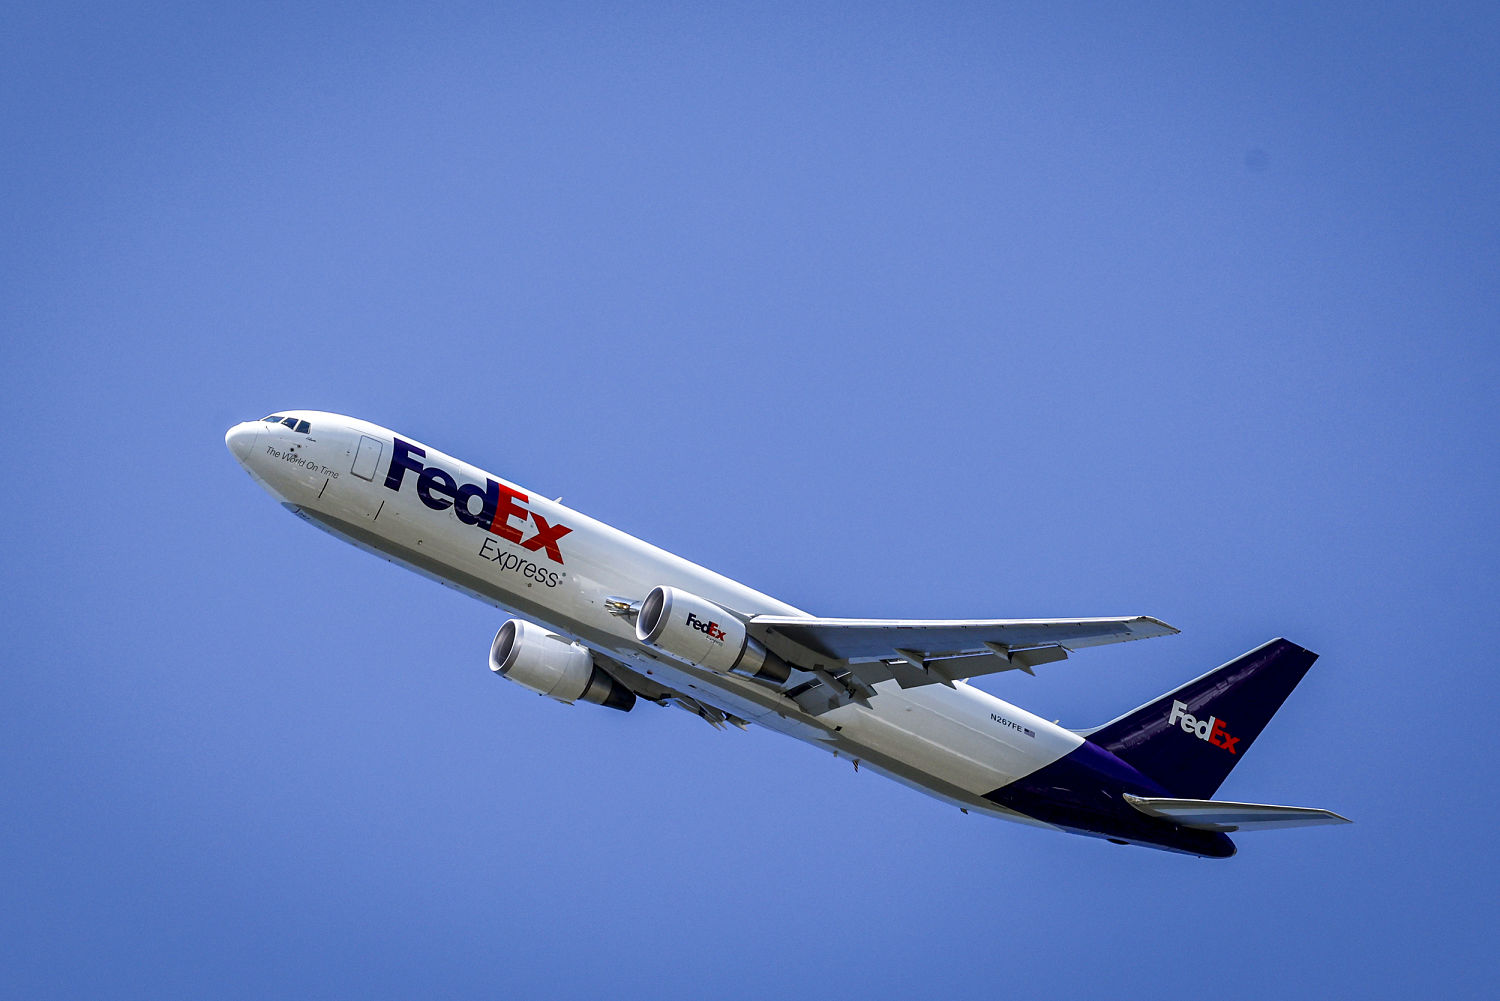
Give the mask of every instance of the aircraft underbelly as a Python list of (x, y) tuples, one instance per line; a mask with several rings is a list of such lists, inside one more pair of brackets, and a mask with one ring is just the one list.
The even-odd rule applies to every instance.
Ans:
[(854, 702), (825, 714), (823, 721), (841, 727), (840, 734), (852, 744), (903, 762), (946, 783), (980, 795), (1020, 778), (1064, 756), (1081, 742), (1080, 738), (988, 694), (963, 684), (953, 689), (934, 686), (902, 690), (894, 680), (879, 685), (867, 708)]

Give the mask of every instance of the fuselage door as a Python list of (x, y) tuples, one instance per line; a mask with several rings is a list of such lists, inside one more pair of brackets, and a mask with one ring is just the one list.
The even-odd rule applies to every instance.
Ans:
[(367, 436), (361, 436), (353, 460), (351, 472), (356, 476), (371, 482), (378, 468), (383, 446), (380, 441)]

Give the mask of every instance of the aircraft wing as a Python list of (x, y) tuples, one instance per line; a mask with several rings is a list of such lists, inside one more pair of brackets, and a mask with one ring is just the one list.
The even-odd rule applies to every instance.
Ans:
[(1145, 814), (1174, 822), (1188, 828), (1220, 832), (1250, 831), (1330, 824), (1351, 823), (1348, 819), (1331, 811), (1320, 809), (1193, 799), (1142, 797), (1125, 792), (1124, 798), (1131, 806)]
[(1034, 666), (1064, 659), (1072, 649), (1174, 634), (1179, 630), (1152, 617), (1027, 620), (936, 620), (842, 619), (760, 615), (749, 619), (749, 633), (788, 663), (814, 673), (838, 678), (851, 693), (869, 695), (875, 684), (893, 678), (905, 689), (934, 683), (951, 685), (955, 680), (1010, 670), (1032, 672)]

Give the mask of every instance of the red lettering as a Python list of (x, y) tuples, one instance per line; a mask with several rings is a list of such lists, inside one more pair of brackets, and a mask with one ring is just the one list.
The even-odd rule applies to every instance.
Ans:
[(557, 541), (573, 530), (569, 527), (561, 524), (551, 525), (541, 516), (534, 511), (529, 513), (537, 528), (537, 534), (521, 543), (524, 549), (535, 551), (545, 548), (549, 558), (559, 564), (564, 563)]
[(1239, 738), (1231, 737), (1227, 732), (1227, 728), (1222, 720), (1216, 720), (1214, 727), (1209, 737), (1210, 742), (1225, 749), (1232, 754), (1236, 754), (1235, 745), (1239, 742)]
[(528, 513), (526, 509), (518, 506), (515, 501), (525, 503), (528, 499), (527, 495), (514, 491), (503, 485), (499, 485), (499, 501), (496, 506), (495, 516), (487, 530), (514, 543), (520, 543), (522, 538), (521, 530), (509, 524), (509, 519), (514, 517), (524, 521)]

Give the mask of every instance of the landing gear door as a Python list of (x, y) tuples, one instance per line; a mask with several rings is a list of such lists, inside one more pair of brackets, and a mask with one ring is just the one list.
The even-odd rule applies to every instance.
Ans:
[(382, 451), (382, 445), (380, 441), (367, 436), (361, 436), (353, 460), (351, 471), (353, 475), (371, 482), (377, 470)]

